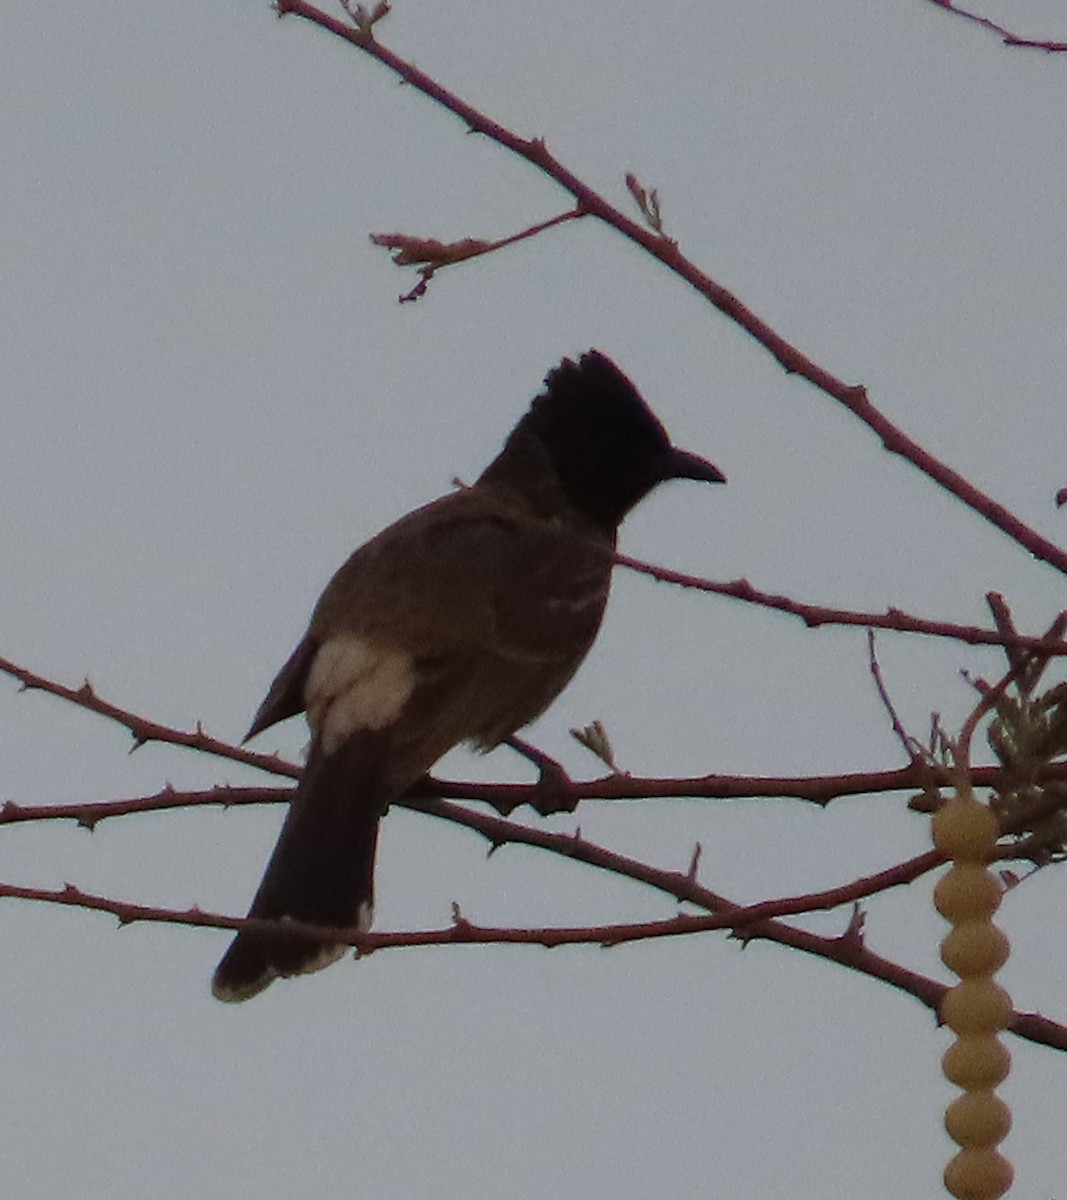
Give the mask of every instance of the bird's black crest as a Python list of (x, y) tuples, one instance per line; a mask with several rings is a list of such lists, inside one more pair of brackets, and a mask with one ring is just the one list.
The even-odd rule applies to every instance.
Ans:
[(646, 442), (649, 446), (660, 448), (669, 444), (666, 432), (633, 384), (609, 358), (597, 350), (591, 350), (580, 357), (578, 364), (566, 358), (546, 376), (544, 391), (533, 401), (529, 413), (529, 421), (542, 435), (557, 440), (566, 434), (580, 436), (583, 430), (614, 433), (617, 438)]
[(534, 435), (545, 445), (553, 464), (573, 501), (589, 516), (613, 526), (662, 478), (671, 447), (666, 431), (632, 383), (608, 357), (592, 349), (576, 363), (567, 358), (547, 375), (544, 390), (534, 401), (512, 436)]

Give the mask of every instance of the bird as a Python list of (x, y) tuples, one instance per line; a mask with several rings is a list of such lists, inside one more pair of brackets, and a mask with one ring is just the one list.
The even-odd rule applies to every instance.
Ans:
[(247, 1001), (278, 978), (314, 972), (337, 960), (350, 948), (285, 925), (291, 923), (367, 932), (371, 926), (376, 848), (380, 818), (453, 747), (463, 742), (487, 752), (542, 714), (575, 674), (598, 634), (608, 597), (618, 529), (626, 514), (659, 483), (678, 478), (724, 484), (725, 476), (712, 462), (673, 446), (663, 426), (632, 383), (609, 357), (594, 349), (556, 366), (498, 454), (478, 478), (398, 519), (355, 551), (333, 576), (314, 609), (307, 632), (273, 681), (245, 740), (303, 711), (311, 734), (306, 763), (248, 915), (273, 924), (239, 929), (213, 975), (212, 991), (221, 1001)]

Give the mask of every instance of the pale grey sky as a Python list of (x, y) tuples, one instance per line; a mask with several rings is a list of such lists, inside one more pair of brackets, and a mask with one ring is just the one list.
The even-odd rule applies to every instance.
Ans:
[[(12, 8), (0, 38), (0, 371), (5, 399), (0, 458), (0, 653), (172, 724), (239, 738), (326, 579), (352, 548), (390, 520), (484, 466), (557, 359), (598, 345), (635, 379), (679, 443), (710, 457), (730, 475), (727, 489), (663, 488), (623, 529), (624, 550), (682, 569), (828, 603), (982, 622), (985, 591), (1004, 591), (1022, 624), (1040, 630), (1064, 603), (1063, 580), (985, 527), (668, 274), (609, 231), (584, 221), (438, 277), (418, 305), (395, 303), (413, 281), (367, 241), (372, 230), (499, 238), (567, 206), (554, 186), (322, 32), (256, 2)], [(943, 1034), (916, 1001), (830, 964), (716, 935), (613, 949), (458, 948), (391, 951), (283, 986), (237, 1009), (213, 1001), (207, 981), (227, 936), (6, 901), (0, 904), (0, 1071), (5, 1081), (5, 1193), (21, 1200), (309, 1196), (390, 1199), (933, 1197), (952, 1147), (941, 1130)], [(924, 2), (536, 4), (398, 2), (380, 37), (625, 204), (624, 173), (659, 189), (669, 231), (692, 257), (819, 363), (858, 384), (902, 427), (1053, 538), (1067, 538), (1051, 497), (1067, 480), (1063, 392), (1067, 371), (1067, 58), (1013, 50)], [(598, 773), (566, 731), (599, 716), (633, 773), (788, 773), (897, 767), (902, 759), (870, 684), (861, 631), (807, 630), (786, 618), (618, 573), (608, 622), (589, 663), (532, 734), (578, 776)], [(797, 802), (591, 804), (552, 823), (673, 870), (702, 842), (704, 882), (741, 902), (842, 883), (925, 849), (928, 831), (897, 796), (844, 800), (823, 813)], [(97, 828), (9, 826), (0, 838), (0, 879), (53, 887), (66, 881), (133, 901), (243, 912), (275, 837), (278, 810), (136, 816)], [(667, 917), (674, 906), (642, 889), (515, 847), (485, 860), (483, 842), (463, 831), (394, 811), (381, 841), (378, 929), (443, 925), (454, 901), (481, 923), (549, 924)], [(252, 771), (153, 746), (128, 757), (128, 736), (97, 718), (0, 682), (0, 801), (85, 801), (264, 779)], [(1008, 896), (1000, 918), (1015, 947), (1003, 978), (1019, 1005), (1065, 1020), (1064, 877), (1050, 869)], [(1062, 1196), (1064, 1060), (1054, 1052), (1012, 1043), (1015, 1195)], [(887, 680), (906, 722), (922, 734), (934, 709), (957, 723), (969, 703), (958, 669), (996, 673), (993, 653), (884, 634), (879, 643)], [(926, 883), (872, 904), (867, 933), (874, 950), (944, 979)], [(995, 15), (1025, 31), (1067, 38), (1061, 3), (1003, 3)], [(458, 752), (441, 770), (529, 778), (503, 751), (482, 762)], [(304, 733), (295, 721), (258, 743), (296, 756)], [(828, 933), (844, 928), (841, 914), (807, 923)]]

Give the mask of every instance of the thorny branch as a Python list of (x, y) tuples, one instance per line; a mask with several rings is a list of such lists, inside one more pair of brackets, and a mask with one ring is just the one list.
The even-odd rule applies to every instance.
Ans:
[[(937, 1014), (947, 986), (873, 953), (865, 946), (858, 909), (843, 935), (829, 938), (784, 924), (769, 914), (789, 914), (837, 905), (843, 901), (830, 893), (767, 901), (751, 906), (739, 906), (697, 883), (691, 872), (666, 872), (600, 847), (575, 836), (525, 828), (482, 814), (470, 813), (440, 801), (426, 801), (420, 810), (466, 825), (485, 836), (494, 848), (510, 841), (538, 845), (590, 865), (622, 874), (710, 911), (707, 917), (680, 916), (665, 921), (568, 928), (526, 929), (479, 927), (456, 914), (452, 927), (436, 930), (358, 934), (289, 922), (287, 927), (332, 941), (347, 942), (365, 954), (378, 949), (451, 943), (526, 943), (550, 947), (572, 944), (618, 945), (625, 942), (729, 928), (745, 945), (754, 940), (767, 940), (830, 960), (909, 993)], [(268, 922), (215, 914), (197, 908), (174, 910), (130, 903), (88, 893), (69, 884), (59, 889), (40, 889), (0, 883), (0, 896), (111, 912), (123, 925), (141, 921), (227, 929), (267, 926)], [(1067, 1028), (1038, 1014), (1016, 1013), (1011, 1030), (1021, 1038), (1067, 1051)], [(940, 857), (933, 851), (894, 868), (891, 886), (906, 883), (938, 865)], [(887, 887), (884, 873), (850, 884), (836, 894), (861, 896)]]
[(882, 629), (955, 639), (971, 645), (1012, 646), (1054, 655), (1067, 655), (1067, 644), (1057, 638), (1032, 637), (913, 616), (894, 607), (881, 613), (850, 610), (800, 602), (787, 596), (761, 591), (744, 579), (725, 582), (718, 582), (650, 564), (617, 552), (614, 560), (621, 566), (664, 582), (728, 597), (795, 616), (812, 629), (827, 625), (856, 626), (868, 629)]
[[(951, 783), (948, 769), (914, 764), (900, 769), (815, 776), (707, 776), (663, 778), (615, 774), (589, 781), (560, 780), (562, 811), (571, 811), (583, 802), (664, 799), (715, 800), (794, 799), (824, 806), (839, 798), (946, 787)], [(288, 801), (289, 789), (218, 786), (205, 791), (185, 792), (167, 788), (156, 794), (102, 802), (42, 804), (23, 804), (9, 800), (0, 807), (0, 825), (70, 819), (90, 830), (103, 820), (135, 814), (208, 806), (237, 807)], [(427, 795), (450, 800), (484, 802), (505, 818), (524, 805), (536, 806), (538, 784), (443, 780), (429, 777), (398, 805), (418, 810)], [(974, 787), (997, 789), (1007, 781), (1007, 773), (998, 766), (973, 767), (970, 774)], [(1036, 782), (1067, 784), (1067, 762), (1047, 765), (1035, 777)], [(288, 775), (298, 775), (300, 767), (276, 759)]]

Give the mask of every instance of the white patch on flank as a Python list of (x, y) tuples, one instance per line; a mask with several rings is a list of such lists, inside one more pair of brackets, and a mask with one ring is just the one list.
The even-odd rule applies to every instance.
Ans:
[(304, 691), (304, 699), (310, 725), (326, 755), (334, 753), (353, 732), (361, 729), (380, 730), (395, 720), (414, 688), (415, 678), (412, 657), (403, 651), (375, 645), (354, 634), (342, 634), (326, 640), (319, 649), (310, 667)]

